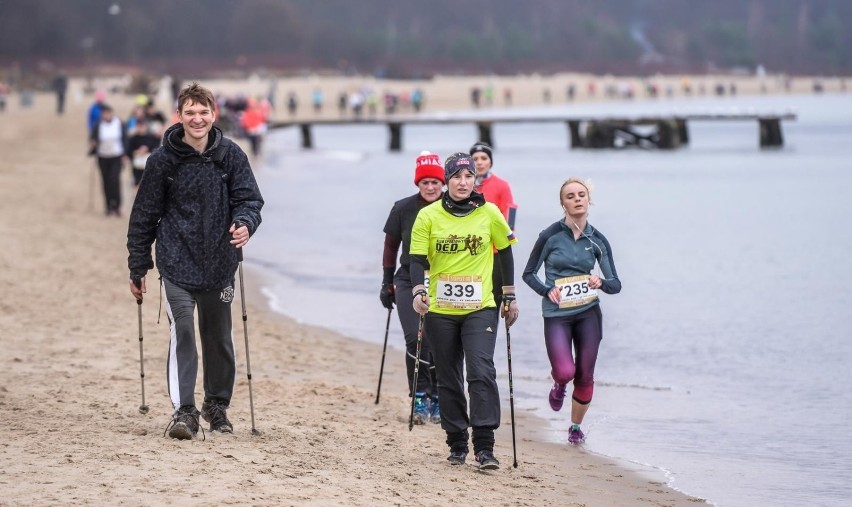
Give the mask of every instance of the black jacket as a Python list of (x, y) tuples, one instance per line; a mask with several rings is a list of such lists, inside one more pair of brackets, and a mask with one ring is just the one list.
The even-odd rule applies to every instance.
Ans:
[(245, 224), (252, 235), (261, 223), (261, 209), (264, 203), (245, 153), (216, 127), (211, 129), (207, 149), (201, 154), (182, 141), (184, 131), (181, 124), (175, 124), (165, 132), (162, 146), (156, 149), (147, 160), (144, 177), (140, 184), (130, 217), (127, 244), (129, 254), (128, 263), (131, 278), (144, 276), (154, 266), (150, 247), (156, 238), (157, 267), (162, 277), (187, 290), (217, 290), (232, 284), (238, 261), (236, 249), (230, 244), (231, 236), (227, 230), (236, 220)]

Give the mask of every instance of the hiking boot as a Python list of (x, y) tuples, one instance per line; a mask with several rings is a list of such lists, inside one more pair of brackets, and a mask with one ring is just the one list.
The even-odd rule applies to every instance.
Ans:
[(184, 405), (174, 412), (172, 420), (165, 430), (168, 432), (169, 437), (180, 440), (192, 439), (196, 436), (199, 429), (199, 422), (198, 417), (200, 413), (194, 406)]
[(226, 413), (228, 406), (222, 402), (213, 400), (204, 402), (201, 409), (201, 415), (205, 421), (210, 422), (210, 432), (217, 431), (224, 433), (233, 433), (233, 427), (231, 423), (228, 419)]
[(492, 451), (487, 449), (478, 452), (475, 457), (476, 460), (479, 464), (479, 470), (494, 470), (499, 469), (499, 462), (494, 456)]
[(416, 392), (414, 398), (414, 404), (413, 423), (419, 425), (423, 425), (429, 420), (430, 414), (430, 410), (429, 401), (424, 392)]
[(466, 461), (467, 451), (461, 450), (451, 450), (449, 457), (447, 459), (451, 465), (464, 465), (465, 461)]
[(568, 443), (575, 445), (579, 445), (583, 443), (585, 439), (585, 435), (577, 424), (573, 424), (569, 430)]
[(438, 424), (441, 422), (441, 417), (438, 396), (433, 395), (431, 399), (429, 419), (431, 423)]
[(551, 407), (553, 411), (558, 411), (562, 408), (564, 401), (566, 385), (561, 385), (555, 382), (554, 383), (549, 394), (549, 402)]

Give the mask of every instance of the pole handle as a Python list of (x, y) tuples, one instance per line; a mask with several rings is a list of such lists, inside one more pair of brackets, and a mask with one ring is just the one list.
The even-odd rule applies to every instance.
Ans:
[[(241, 248), (237, 248), (237, 256), (238, 262), (242, 262), (243, 261), (243, 257), (242, 248), (240, 247)], [(239, 221), (234, 221), (234, 226), (235, 230), (246, 225), (243, 222)]]
[[(133, 284), (136, 288), (141, 290), (142, 286), (142, 277), (131, 277), (131, 280)], [(141, 306), (143, 302), (142, 299), (137, 299), (137, 304)]]

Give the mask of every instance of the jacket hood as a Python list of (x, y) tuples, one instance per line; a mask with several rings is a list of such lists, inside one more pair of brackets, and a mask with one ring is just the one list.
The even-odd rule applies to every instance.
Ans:
[[(184, 129), (182, 123), (176, 123), (167, 129), (163, 136), (163, 146), (179, 158), (195, 156), (200, 154), (196, 150), (183, 141), (184, 133)], [(200, 155), (209, 157), (221, 144), (223, 137), (221, 129), (214, 125), (208, 135), (208, 142), (204, 151)]]

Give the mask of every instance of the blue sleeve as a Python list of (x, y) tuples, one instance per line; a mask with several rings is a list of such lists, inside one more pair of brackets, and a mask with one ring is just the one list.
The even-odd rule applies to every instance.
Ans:
[(604, 278), (602, 282), (601, 290), (605, 293), (610, 294), (617, 294), (621, 291), (622, 285), (618, 277), (614, 262), (610, 245), (606, 238), (596, 230), (595, 236), (603, 246), (598, 262), (601, 268)]
[(550, 228), (543, 230), (539, 236), (532, 250), (522, 276), (525, 283), (535, 292), (544, 298), (552, 288), (547, 286), (539, 277), (537, 273), (540, 269), (546, 257), (545, 249), (547, 242), (552, 235), (548, 233)]

